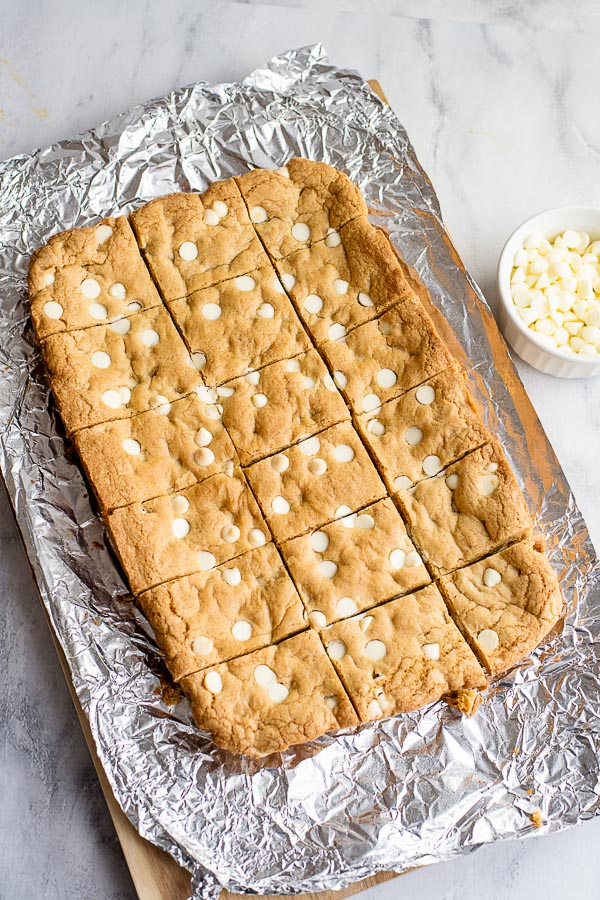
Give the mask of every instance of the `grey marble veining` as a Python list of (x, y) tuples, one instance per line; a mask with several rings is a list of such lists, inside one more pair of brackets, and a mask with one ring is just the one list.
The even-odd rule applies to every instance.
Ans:
[[(25, 151), (82, 130), (138, 102), (187, 82), (238, 79), (271, 56), (293, 46), (323, 41), (335, 63), (359, 68), (366, 77), (378, 77), (403, 122), (438, 193), (448, 227), (459, 252), (494, 306), (495, 266), (504, 239), (520, 220), (548, 206), (578, 203), (600, 205), (600, 121), (598, 117), (596, 64), (600, 16), (595, 0), (566, 4), (557, 0), (379, 0), (369, 4), (355, 0), (280, 0), (271, 4), (173, 1), (168, 4), (107, 0), (101, 5), (64, 0), (52, 5), (40, 0), (21, 5), (0, 0), (0, 158)], [(112, 900), (135, 897), (5, 500), (1, 493), (0, 549), (0, 652), (4, 689), (0, 698), (0, 798), (3, 814), (0, 826), (0, 898), (8, 900)], [(569, 832), (540, 840), (493, 846), (457, 860), (408, 875), (365, 894), (370, 900), (417, 897), (421, 900), (512, 900), (534, 894), (557, 900), (576, 894), (584, 900), (598, 897), (600, 823), (593, 821)], [(519, 364), (520, 374), (566, 472), (596, 543), (600, 547), (600, 380), (561, 382)]]

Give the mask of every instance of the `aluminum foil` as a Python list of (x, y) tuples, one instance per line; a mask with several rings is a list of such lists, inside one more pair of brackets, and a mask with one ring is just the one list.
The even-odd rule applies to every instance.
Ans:
[[(529, 818), (534, 809), (542, 812), (541, 832), (555, 832), (598, 813), (600, 774), (600, 570), (583, 521), (552, 450), (529, 403), (485, 301), (459, 259), (443, 227), (438, 201), (395, 114), (373, 94), (358, 73), (333, 67), (320, 45), (283, 54), (238, 84), (196, 84), (139, 107), (76, 138), (0, 163), (0, 464), (47, 613), (64, 650), (102, 762), (119, 803), (142, 835), (168, 851), (192, 872), (195, 900), (215, 900), (222, 885), (235, 892), (292, 893), (338, 888), (381, 870), (401, 871), (472, 850), (483, 843), (538, 833)], [(161, 660), (146, 622), (123, 596), (125, 589), (79, 470), (65, 442), (31, 338), (25, 278), (31, 252), (58, 230), (94, 222), (98, 217), (128, 212), (146, 200), (176, 190), (204, 190), (210, 182), (259, 166), (281, 166), (294, 154), (324, 160), (346, 171), (367, 196), (375, 221), (387, 227), (397, 248), (425, 285), (453, 350), (467, 368), (491, 428), (502, 439), (541, 529), (546, 532), (551, 559), (561, 577), (566, 600), (565, 618), (547, 645), (494, 684), (476, 717), (467, 720), (441, 702), (419, 712), (321, 739), (261, 763), (220, 752), (193, 724), (187, 701), (168, 707), (160, 691)]]

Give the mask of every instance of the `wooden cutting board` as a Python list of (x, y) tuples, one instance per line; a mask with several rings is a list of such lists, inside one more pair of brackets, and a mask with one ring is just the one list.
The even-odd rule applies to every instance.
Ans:
[[(83, 712), (72, 684), (69, 668), (66, 659), (51, 626), (51, 632), (89, 750), (135, 886), (139, 900), (188, 900), (191, 893), (189, 873), (178, 865), (169, 855), (141, 837), (119, 807), (97, 754), (87, 718)], [(392, 878), (396, 877), (395, 873), (382, 873), (376, 876), (365, 879), (344, 890), (296, 895), (295, 900), (342, 900)], [(383, 101), (388, 102), (378, 81), (372, 80), (368, 83)], [(219, 900), (239, 900), (240, 895), (235, 895), (223, 889)], [(281, 896), (277, 897), (262, 895), (257, 900), (281, 900)]]

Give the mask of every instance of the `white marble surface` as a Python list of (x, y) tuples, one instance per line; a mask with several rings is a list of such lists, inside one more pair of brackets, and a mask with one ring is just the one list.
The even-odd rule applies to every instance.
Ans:
[[(101, 5), (72, 0), (18, 4), (0, 1), (0, 158), (32, 149), (84, 129), (142, 100), (195, 80), (235, 80), (281, 50), (322, 40), (336, 63), (359, 68), (366, 77), (379, 77), (436, 187), (449, 228), (460, 254), (494, 305), (496, 261), (505, 236), (522, 218), (549, 206), (580, 203), (600, 205), (600, 125), (596, 66), (600, 16), (595, 0), (565, 4), (559, 0), (381, 0), (367, 4), (356, 0), (283, 0), (269, 4), (179, 1), (157, 4), (106, 0)], [(4, 687), (0, 699), (0, 795), (3, 815), (0, 830), (0, 898), (48, 900), (112, 900), (135, 897), (77, 722), (10, 516), (0, 518), (0, 588), (0, 653)], [(558, 836), (485, 848), (469, 856), (408, 875), (365, 894), (365, 899), (506, 900), (534, 895), (557, 900), (576, 894), (583, 900), (598, 897), (600, 821), (593, 821)], [(600, 381), (559, 382), (520, 365), (521, 376), (567, 474), (596, 542), (600, 547)]]

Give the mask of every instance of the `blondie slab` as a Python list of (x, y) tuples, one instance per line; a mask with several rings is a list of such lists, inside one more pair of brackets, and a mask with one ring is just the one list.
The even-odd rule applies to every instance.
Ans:
[(430, 579), (427, 571), (407, 534), (405, 525), (390, 499), (385, 499), (311, 533), (281, 544), (281, 552), (308, 611), (311, 626), (321, 628), (339, 619), (346, 618), (399, 595), (412, 591), (428, 583)]
[(28, 279), (33, 323), (38, 341), (58, 332), (75, 330), (119, 319), (140, 310), (160, 305), (161, 300), (139, 252), (135, 238), (126, 217), (105, 218), (97, 225), (67, 231), (54, 235), (47, 244), (36, 251), (31, 260)]
[(177, 494), (170, 495), (116, 509), (106, 517), (105, 522), (134, 594), (171, 579), (209, 570), (251, 549), (264, 545), (271, 537), (240, 469), (232, 476), (218, 474)]
[(280, 542), (297, 536), (335, 519), (345, 519), (364, 506), (386, 496), (385, 487), (351, 423), (341, 423), (307, 439), (273, 456), (264, 459), (252, 465), (246, 470), (246, 474), (276, 540)]
[(531, 529), (531, 519), (523, 496), (500, 446), (494, 441), (468, 455), (435, 477), (421, 482), (411, 489), (398, 491), (396, 495), (404, 511), (410, 534), (431, 570), (437, 575), (446, 573), (466, 565), (504, 545), (529, 533)]
[(284, 750), (291, 745), (313, 740), (325, 732), (348, 727), (357, 724), (356, 715), (335, 671), (326, 655), (316, 632), (307, 631), (284, 641), (182, 679), (182, 686), (190, 700), (198, 727), (208, 730), (217, 745), (230, 751), (258, 757)]
[(273, 268), (269, 266), (198, 291), (185, 298), (171, 303), (170, 310), (190, 350), (200, 353), (205, 360), (202, 369), (203, 379), (210, 385), (220, 384), (247, 371), (282, 359), (289, 358), (309, 349), (311, 344)]
[(446, 607), (437, 586), (429, 585), (416, 593), (395, 599), (364, 614), (332, 625), (320, 633), (328, 653), (362, 722), (414, 710), (446, 696), (486, 686), (486, 677), (476, 658), (447, 613)]
[(333, 246), (338, 239), (336, 230), (355, 217), (367, 215), (367, 207), (359, 191), (345, 174), (324, 163), (294, 157), (283, 167), (277, 170), (256, 169), (236, 179), (256, 229), (270, 256), (276, 259), (286, 256), (302, 247), (327, 238)]
[(530, 541), (523, 541), (472, 565), (454, 572), (442, 580), (443, 589), (447, 597), (452, 616), (491, 673), (497, 674), (507, 669), (529, 654), (542, 641), (558, 620), (563, 606), (563, 600), (559, 583), (555, 573), (545, 554)]
[(274, 545), (267, 544), (217, 568), (166, 583), (141, 594), (137, 601), (152, 626), (159, 645), (165, 654), (168, 667), (175, 680), (197, 671), (278, 641), (306, 628), (306, 615), (303, 605)]
[(141, 312), (107, 325), (99, 325), (83, 330), (50, 335), (42, 344), (42, 351), (52, 389), (67, 433), (103, 422), (132, 416), (136, 413), (172, 402), (188, 394), (201, 384), (200, 376), (168, 313), (162, 306)]
[(268, 259), (256, 235), (235, 182), (231, 180), (213, 183), (204, 194), (190, 193), (178, 193), (155, 199), (136, 210), (129, 218), (145, 259), (164, 298), (168, 301), (179, 299), (195, 291), (223, 280), (247, 273), (268, 264)]
[(307, 328), (317, 343), (342, 338), (350, 329), (374, 318), (380, 313), (409, 297), (416, 298), (404, 275), (399, 262), (386, 235), (372, 226), (365, 216), (352, 221), (342, 228), (334, 241), (330, 238), (315, 244), (275, 263), (281, 279)]
[(402, 301), (378, 318), (357, 327), (340, 340), (327, 340), (321, 346), (321, 350), (334, 373), (334, 381), (342, 391), (355, 413), (360, 414), (372, 410), (450, 367), (453, 363), (453, 358), (437, 333), (433, 323), (416, 297), (408, 295)]
[(224, 423), (244, 465), (281, 449), (304, 437), (350, 417), (347, 407), (316, 350), (311, 350), (303, 355), (276, 363), (231, 381), (221, 388)]
[(455, 365), (400, 397), (386, 403), (359, 417), (357, 422), (360, 433), (372, 452), (390, 488), (403, 489), (421, 480), (437, 474), (451, 463), (491, 439), (475, 408), (474, 402), (467, 388), (465, 374)]
[[(194, 392), (181, 399), (125, 419), (111, 421), (75, 432), (74, 442), (89, 480), (93, 486), (101, 507), (106, 510), (181, 490), (220, 472), (231, 474), (238, 461), (237, 454), (220, 420), (219, 404), (206, 402)], [(200, 392), (203, 397), (207, 390), (201, 387)]]

